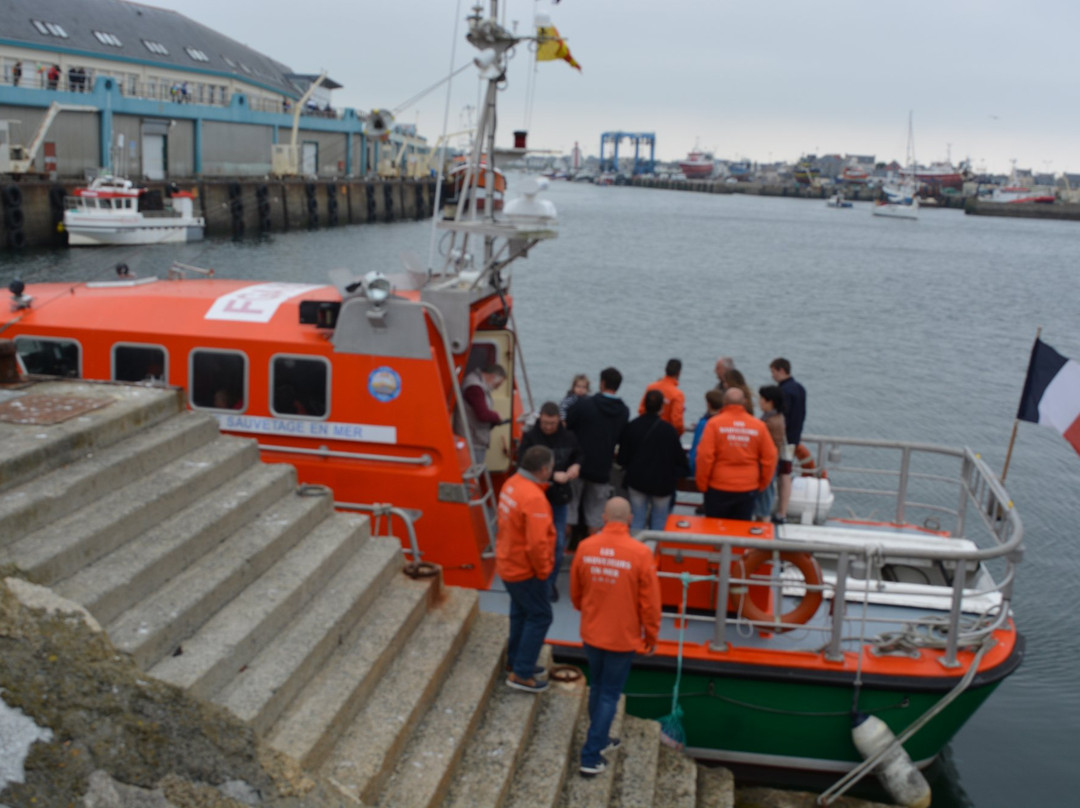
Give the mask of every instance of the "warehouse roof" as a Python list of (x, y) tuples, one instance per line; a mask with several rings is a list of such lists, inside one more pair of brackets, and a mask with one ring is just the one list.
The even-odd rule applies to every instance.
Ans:
[[(290, 95), (297, 95), (307, 85), (287, 66), (176, 12), (124, 0), (4, 0), (0, 5), (0, 42), (73, 52), (86, 53), (114, 60), (166, 66), (220, 75), (232, 75), (244, 81), (269, 87)], [(324, 85), (333, 88), (337, 83), (324, 80)]]

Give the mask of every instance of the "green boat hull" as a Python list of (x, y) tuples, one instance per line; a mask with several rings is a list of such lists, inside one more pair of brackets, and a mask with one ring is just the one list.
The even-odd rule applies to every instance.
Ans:
[[(697, 670), (683, 668), (679, 696), (687, 749), (696, 757), (736, 763), (821, 771), (845, 771), (862, 760), (851, 739), (852, 708), (880, 717), (897, 735), (941, 701), (958, 682), (953, 678), (865, 677), (855, 705), (854, 677), (850, 673), (770, 669), (754, 666), (696, 663)], [(928, 765), (1005, 678), (1019, 666), (1024, 645), (1019, 641), (1015, 651), (1005, 662), (976, 676), (969, 687), (919, 730), (903, 746), (918, 766)], [(672, 713), (676, 676), (675, 659), (637, 659), (625, 689), (627, 713), (643, 718), (660, 719)], [(584, 658), (573, 652), (559, 654), (560, 659), (580, 665)]]

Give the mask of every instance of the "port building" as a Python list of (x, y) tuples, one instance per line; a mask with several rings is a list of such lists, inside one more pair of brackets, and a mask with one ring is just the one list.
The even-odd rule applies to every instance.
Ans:
[(332, 92), (342, 86), (330, 77), (298, 71), (177, 12), (125, 0), (3, 0), (0, 11), (0, 173), (14, 173), (8, 157), (36, 143), (30, 172), (57, 177), (84, 177), (104, 170), (149, 181), (178, 177), (244, 177), (270, 174), (274, 145), (292, 143), (294, 116), (298, 118), (296, 144), (300, 173), (310, 177), (365, 177), (377, 171), (399, 175), (429, 148), (413, 127), (401, 126), (369, 137), (368, 113), (333, 107)]

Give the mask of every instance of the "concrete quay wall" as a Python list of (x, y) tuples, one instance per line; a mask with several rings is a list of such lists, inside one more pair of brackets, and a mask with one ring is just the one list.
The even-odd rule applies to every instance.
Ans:
[[(364, 223), (424, 219), (432, 214), (437, 183), (433, 180), (387, 179), (314, 180), (245, 178), (241, 179), (215, 179), (176, 181), (181, 190), (196, 190), (195, 211), (206, 218), (206, 235), (241, 237), (300, 229), (314, 229)], [(64, 198), (81, 183), (25, 179), (18, 182), (0, 181), (0, 250), (18, 250), (29, 247), (60, 247), (67, 245), (67, 236), (63, 229)], [(165, 196), (168, 182), (146, 182), (149, 194)]]

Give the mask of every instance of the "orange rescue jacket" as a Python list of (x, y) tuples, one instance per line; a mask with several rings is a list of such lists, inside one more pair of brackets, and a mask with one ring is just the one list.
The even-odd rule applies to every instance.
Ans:
[(699, 490), (704, 491), (710, 488), (730, 492), (744, 492), (763, 489), (770, 483), (776, 467), (778, 452), (765, 423), (747, 413), (742, 404), (727, 404), (706, 423), (697, 451), (695, 475)]
[[(648, 385), (645, 391), (647, 393), (651, 390), (658, 390), (664, 395), (664, 404), (659, 414), (661, 419), (669, 423), (676, 428), (678, 434), (681, 435), (684, 431), (685, 394), (678, 386), (678, 378), (666, 376), (661, 379)], [(645, 413), (644, 394), (639, 405), (639, 415)]]
[(660, 587), (652, 552), (642, 543), (630, 536), (628, 524), (610, 521), (600, 532), (582, 541), (576, 550), (571, 571), (571, 601), (581, 613), (580, 634), (584, 643), (601, 649), (619, 652), (648, 650), (656, 644), (661, 620), (661, 604)]
[(499, 495), (495, 571), (503, 581), (517, 582), (533, 578), (545, 579), (552, 571), (554, 564), (555, 532), (551, 507), (546, 495), (544, 486), (525, 472), (517, 472), (505, 482)]

